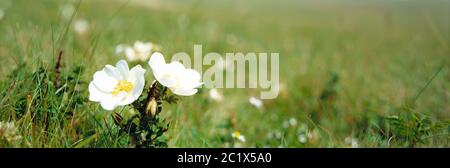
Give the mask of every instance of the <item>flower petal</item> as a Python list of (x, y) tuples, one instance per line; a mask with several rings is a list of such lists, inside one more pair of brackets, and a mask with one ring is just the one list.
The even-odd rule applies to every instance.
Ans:
[(122, 76), (122, 79), (126, 79), (126, 77), (127, 77), (130, 70), (129, 69), (128, 64), (125, 60), (121, 60), (117, 62), (116, 67)]
[(117, 107), (121, 97), (118, 96), (122, 94), (120, 92), (119, 95), (115, 96), (110, 95), (106, 96), (104, 96), (100, 102), (101, 105), (103, 109), (108, 110), (110, 111), (115, 109)]
[(117, 80), (122, 80), (123, 78), (119, 70), (115, 67), (110, 65), (106, 65), (104, 69), (103, 70), (107, 75), (116, 79)]
[(154, 71), (160, 67), (160, 66), (165, 65), (165, 61), (164, 57), (161, 53), (157, 52), (156, 52), (152, 54), (148, 63), (152, 69), (153, 71), (154, 69)]
[(140, 79), (144, 79), (144, 75), (146, 71), (146, 70), (141, 67), (141, 65), (137, 65), (131, 69), (128, 74), (126, 79), (131, 82), (134, 83), (138, 80)]
[(190, 96), (195, 94), (196, 92), (197, 94), (198, 89), (191, 89), (175, 88), (170, 88), (171, 91), (175, 94), (182, 96)]
[(106, 95), (105, 93), (101, 91), (96, 87), (95, 86), (93, 82), (90, 82), (88, 89), (90, 94), (89, 95), (89, 100), (92, 101), (97, 102), (101, 102), (99, 101), (103, 98), (102, 97)]
[(133, 48), (129, 47), (128, 46), (125, 50), (125, 54), (128, 60), (131, 61), (136, 61), (138, 58), (137, 59), (136, 54)]

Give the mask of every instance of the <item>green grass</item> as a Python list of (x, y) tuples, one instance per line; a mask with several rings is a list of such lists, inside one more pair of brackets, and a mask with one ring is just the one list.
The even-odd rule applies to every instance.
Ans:
[[(11, 121), (16, 124), (21, 140), (10, 142), (0, 140), (0, 147), (127, 147), (127, 138), (117, 136), (117, 129), (108, 112), (102, 109), (98, 103), (89, 102), (87, 86), (95, 71), (99, 70), (106, 64), (114, 64), (125, 57), (114, 53), (116, 45), (141, 40), (159, 43), (166, 58), (177, 52), (185, 51), (193, 55), (193, 44), (203, 44), (203, 52), (280, 52), (280, 80), (284, 88), (276, 99), (264, 101), (264, 109), (260, 110), (248, 104), (248, 98), (260, 94), (258, 89), (221, 89), (225, 97), (224, 102), (219, 103), (208, 100), (208, 89), (203, 89), (193, 97), (182, 97), (178, 104), (165, 104), (161, 115), (171, 122), (169, 130), (164, 136), (170, 147), (232, 147), (231, 133), (238, 129), (248, 140), (239, 146), (250, 147), (351, 147), (345, 139), (356, 138), (359, 147), (449, 147), (450, 90), (450, 3), (441, 1), (385, 1), (381, 2), (371, 1), (253, 1), (159, 1), (125, 0), (67, 1), (45, 0), (35, 1), (13, 0), (0, 23), (0, 121)], [(91, 28), (87, 34), (80, 36), (74, 33), (71, 23), (60, 18), (58, 10), (65, 4), (72, 4), (79, 7), (72, 19), (87, 19)], [(60, 85), (55, 85), (55, 66), (59, 51), (63, 51)], [(298, 121), (295, 126), (284, 127), (291, 117)], [(127, 116), (129, 108), (119, 108), (115, 111)], [(307, 143), (299, 143), (299, 136), (307, 136)], [(147, 84), (153, 80), (151, 73), (146, 73)], [(0, 5), (8, 4), (6, 0), (0, 0)], [(148, 70), (147, 63), (140, 63)]]

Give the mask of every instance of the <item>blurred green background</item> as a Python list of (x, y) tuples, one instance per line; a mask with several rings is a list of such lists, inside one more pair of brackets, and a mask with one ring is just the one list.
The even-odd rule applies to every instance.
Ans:
[[(131, 44), (137, 40), (159, 43), (167, 60), (174, 53), (185, 51), (193, 55), (193, 44), (203, 44), (203, 52), (276, 52), (280, 53), (280, 95), (274, 100), (263, 100), (263, 108), (256, 108), (249, 103), (249, 96), (259, 96), (259, 89), (218, 89), (224, 96), (222, 103), (210, 100), (207, 87), (193, 97), (183, 97), (178, 105), (165, 104), (162, 115), (172, 122), (166, 137), (169, 147), (449, 147), (450, 87), (450, 1), (405, 0), (387, 1), (363, 0), (359, 1), (345, 0), (332, 1), (256, 0), (237, 1), (177, 0), (170, 1), (154, 0), (90, 0), (81, 1), (33, 0), (0, 0), (0, 59), (0, 121), (15, 121), (20, 140), (0, 143), (4, 147), (127, 147), (121, 138), (112, 135), (117, 131), (108, 112), (101, 109), (97, 103), (88, 102), (87, 84), (92, 78), (93, 73), (107, 64), (114, 64), (125, 56), (114, 54), (117, 44)], [(36, 72), (53, 69), (59, 50), (64, 52), (62, 63), (62, 72), (75, 79), (74, 92), (69, 92), (62, 98), (52, 97), (42, 91), (42, 81), (33, 80)], [(88, 24), (86, 32), (80, 34), (75, 31), (74, 22), (85, 20)], [(246, 138), (246, 142), (235, 142), (230, 135), (237, 130)], [(72, 6), (76, 12), (67, 19), (62, 12), (68, 6)], [(33, 114), (47, 116), (47, 120), (41, 120)], [(147, 72), (147, 83), (153, 79), (152, 74)], [(77, 71), (76, 67), (83, 67), (83, 71)], [(147, 63), (138, 63), (147, 68)]]

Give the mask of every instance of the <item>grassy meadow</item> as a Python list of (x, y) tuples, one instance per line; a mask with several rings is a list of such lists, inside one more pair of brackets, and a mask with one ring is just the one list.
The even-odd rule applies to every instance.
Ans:
[[(214, 52), (223, 54), (229, 52), (277, 52), (280, 56), (280, 92), (276, 99), (263, 100), (263, 107), (258, 108), (249, 103), (250, 96), (258, 97), (261, 89), (217, 89), (223, 96), (223, 101), (211, 100), (208, 88), (201, 88), (195, 96), (181, 97), (177, 104), (164, 103), (161, 116), (171, 124), (161, 138), (170, 147), (286, 147), (290, 148), (317, 147), (450, 147), (450, 1), (377, 1), (373, 0), (355, 1), (289, 1), (252, 0), (244, 1), (233, 0), (219, 1), (195, 0), (182, 1), (178, 0), (165, 1), (153, 0), (86, 0), (82, 1), (60, 0), (0, 0), (0, 50), (0, 123), (15, 123), (9, 131), (0, 125), (0, 147), (70, 148), (74, 147), (129, 148), (129, 137), (119, 134), (110, 112), (103, 109), (98, 103), (89, 101), (88, 85), (96, 71), (100, 70), (107, 64), (114, 64), (121, 59), (126, 59), (124, 55), (114, 53), (118, 44), (131, 44), (138, 40), (158, 43), (167, 60), (176, 52), (188, 52), (192, 57), (194, 44), (203, 44), (203, 53)], [(130, 67), (139, 64), (146, 68), (146, 89), (154, 79), (147, 62), (131, 62)], [(113, 110), (126, 118), (134, 113), (127, 105)], [(234, 139), (231, 135), (238, 130), (246, 142)], [(67, 17), (63, 9), (71, 5), (75, 11)]]

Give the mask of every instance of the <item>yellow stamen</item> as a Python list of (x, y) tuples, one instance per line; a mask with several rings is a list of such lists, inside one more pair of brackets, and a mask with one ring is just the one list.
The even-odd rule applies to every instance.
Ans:
[(235, 131), (233, 134), (234, 139), (235, 138), (238, 138), (240, 136), (240, 132), (239, 131)]
[(116, 86), (111, 93), (115, 96), (116, 95), (123, 91), (124, 92), (130, 92), (133, 88), (134, 87), (132, 83), (125, 80), (120, 80)]

